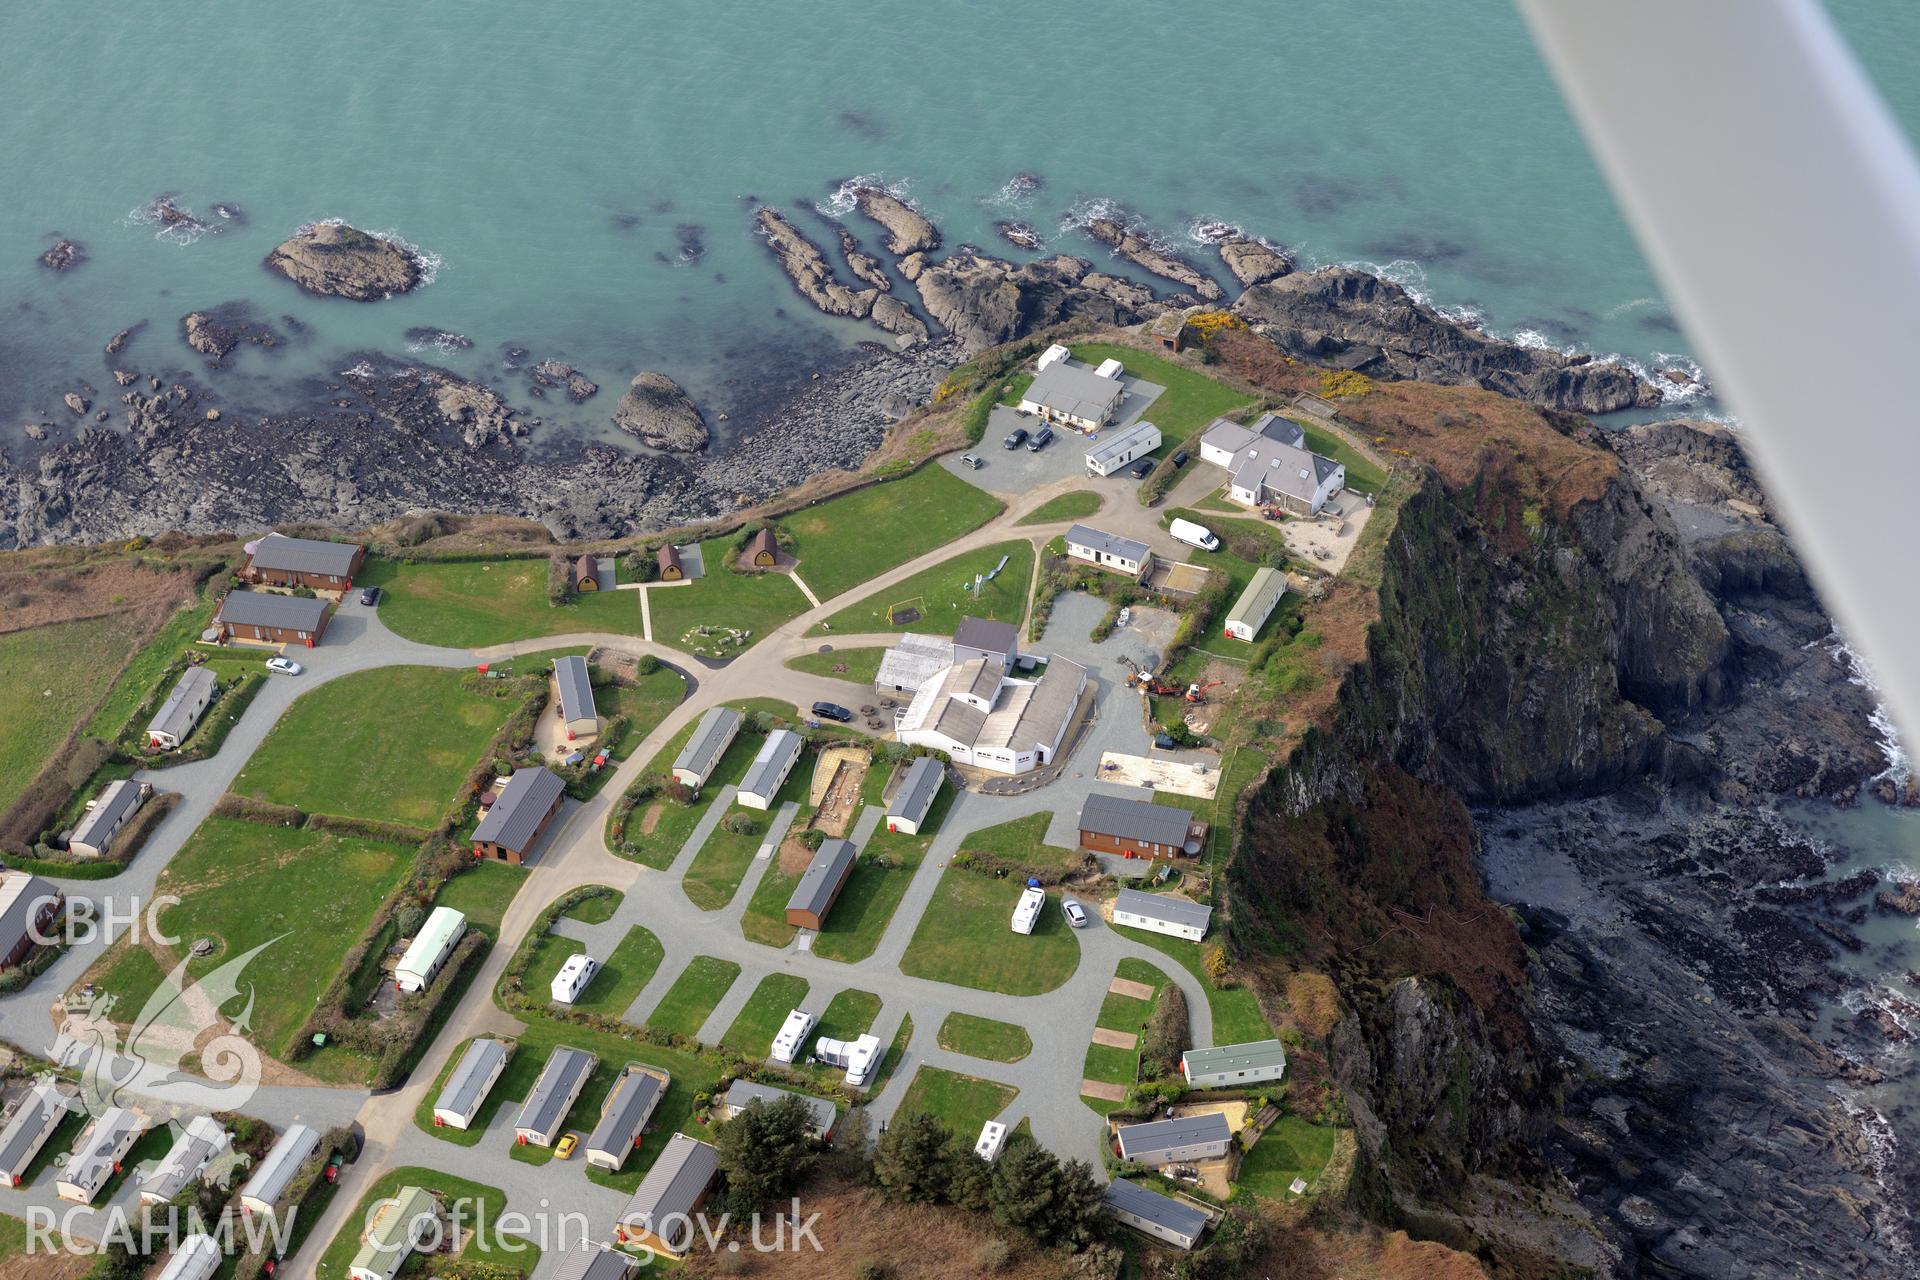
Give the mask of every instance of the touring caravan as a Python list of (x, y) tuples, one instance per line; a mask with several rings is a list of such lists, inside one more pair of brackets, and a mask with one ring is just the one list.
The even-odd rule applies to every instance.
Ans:
[(815, 1025), (815, 1017), (801, 1010), (792, 1010), (772, 1043), (771, 1057), (776, 1061), (786, 1064), (794, 1063)]

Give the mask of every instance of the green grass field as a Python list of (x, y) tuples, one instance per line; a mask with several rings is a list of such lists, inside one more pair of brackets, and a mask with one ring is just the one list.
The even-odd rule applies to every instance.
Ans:
[(177, 894), (182, 902), (163, 911), (160, 924), (187, 944), (207, 936), (219, 943), (212, 956), (191, 962), (190, 972), (197, 977), (261, 944), (271, 944), (248, 965), (242, 986), (256, 990), (251, 1036), (271, 1053), (284, 1054), (287, 1040), (312, 1010), (349, 948), (364, 934), (378, 906), (404, 875), (415, 851), (403, 847), (312, 830), (273, 827), (211, 816), (181, 849), (160, 879), (157, 892)]
[[(448, 1204), (463, 1202), (466, 1206), (463, 1221), (470, 1227), (483, 1212), (487, 1231), (471, 1235), (457, 1256), (465, 1261), (489, 1264), (522, 1276), (530, 1276), (540, 1264), (541, 1250), (533, 1241), (495, 1233), (495, 1228), (509, 1201), (500, 1189), (462, 1179), (442, 1171), (418, 1167), (402, 1167), (383, 1174), (368, 1191), (316, 1265), (316, 1275), (322, 1280), (347, 1280), (352, 1260), (361, 1243), (361, 1234), (370, 1213), (380, 1201), (394, 1197), (402, 1187), (419, 1186), (438, 1194)], [(530, 1204), (517, 1206), (519, 1212), (532, 1214), (539, 1206)]]
[(1105, 503), (1101, 494), (1091, 491), (1073, 491), (1052, 498), (1016, 522), (1019, 526), (1038, 525), (1085, 518), (1098, 512)]
[(465, 870), (448, 881), (435, 899), (435, 906), (447, 906), (462, 913), (470, 926), (496, 939), (505, 912), (529, 874), (527, 868), (497, 861), (475, 861)]
[[(788, 660), (785, 665), (790, 669), (870, 687), (877, 678), (880, 662), (885, 652), (884, 647), (858, 647), (849, 649), (837, 648), (828, 654), (808, 653)], [(836, 666), (844, 666), (846, 670), (836, 670)]]
[(1273, 1033), (1260, 1011), (1257, 1000), (1251, 991), (1243, 987), (1218, 988), (1207, 975), (1202, 961), (1203, 945), (1127, 926), (1113, 926), (1119, 935), (1154, 948), (1182, 965), (1198, 978), (1207, 991), (1213, 1026), (1213, 1044), (1236, 1044), (1271, 1038)]
[[(1096, 1022), (1099, 1028), (1141, 1035), (1157, 1000), (1169, 979), (1158, 967), (1128, 956), (1120, 961), (1116, 971), (1118, 977), (1147, 984), (1154, 989), (1154, 998), (1143, 1000), (1109, 991), (1104, 996)], [(1138, 1078), (1139, 1048), (1123, 1049), (1115, 1046), (1089, 1044), (1083, 1066), (1083, 1078), (1131, 1087)], [(1081, 1101), (1102, 1115), (1109, 1114), (1123, 1104), (1085, 1096)]]
[(1003, 1062), (1016, 1062), (1028, 1056), (1033, 1048), (1031, 1038), (1025, 1029), (1017, 1025), (960, 1012), (949, 1014), (938, 1029), (937, 1040), (941, 1048), (981, 1059)]
[(1040, 812), (970, 832), (962, 839), (961, 850), (986, 853), (1005, 860), (1038, 868), (1046, 868), (1075, 864), (1082, 856), (1079, 851), (1045, 843), (1045, 837), (1052, 815)]
[[(0, 635), (0, 811), (12, 804), (47, 763), (75, 726), (87, 717), (101, 698), (105, 681), (126, 662), (136, 642), (130, 619), (110, 617), (59, 624)], [(128, 705), (128, 711), (148, 692), (143, 686)]]
[(761, 981), (722, 1038), (724, 1044), (751, 1057), (763, 1057), (769, 1052), (772, 1041), (790, 1012), (801, 1004), (810, 988), (807, 980), (790, 974), (770, 974)]
[(1291, 1199), (1289, 1186), (1296, 1177), (1305, 1179), (1311, 1189), (1332, 1155), (1338, 1129), (1312, 1124), (1297, 1115), (1283, 1115), (1263, 1135), (1243, 1160), (1236, 1188), (1236, 1193), (1274, 1200)]
[[(1018, 624), (1024, 614), (1033, 568), (1033, 545), (1024, 539), (1003, 542), (965, 552), (851, 604), (808, 631), (807, 635), (848, 634), (903, 630), (930, 635), (952, 635), (960, 619), (969, 615)], [(975, 597), (971, 587), (975, 576), (990, 573), (1005, 555), (1007, 567)], [(918, 609), (920, 618), (904, 625), (889, 621), (895, 607)]]
[(692, 959), (647, 1018), (647, 1025), (658, 1031), (696, 1038), (707, 1019), (739, 976), (740, 965), (710, 956), (697, 956)]
[[(785, 916), (785, 907), (800, 879), (800, 873), (782, 872), (776, 855), (760, 878), (741, 918), (741, 933), (750, 941), (776, 948), (787, 947), (797, 932), (797, 927), (788, 923)], [(841, 904), (836, 904), (834, 916), (841, 910)], [(842, 900), (847, 896), (843, 889)]]
[(977, 1139), (984, 1124), (1005, 1110), (1019, 1093), (1014, 1087), (924, 1064), (917, 1071), (897, 1112), (898, 1117), (925, 1112), (937, 1116), (951, 1129), (958, 1141), (969, 1147)]
[(440, 1139), (459, 1146), (470, 1147), (479, 1145), (486, 1135), (486, 1131), (501, 1108), (525, 1099), (509, 1099), (505, 1081), (515, 1062), (511, 1056), (500, 1080), (482, 1103), (471, 1125), (465, 1130), (434, 1125), (435, 1103), (446, 1083), (474, 1038), (470, 1037), (456, 1046), (417, 1106), (414, 1117), (416, 1127)]
[(1185, 441), (1216, 418), (1248, 405), (1252, 398), (1182, 364), (1130, 347), (1101, 343), (1073, 344), (1072, 355), (1079, 360), (1096, 366), (1108, 357), (1122, 361), (1127, 375), (1166, 387), (1165, 392), (1149, 407), (1143, 416), (1161, 429), (1165, 448)]
[(686, 681), (675, 671), (663, 665), (650, 674), (639, 677), (632, 685), (599, 687), (594, 693), (602, 717), (628, 716), (628, 726), (615, 742), (600, 744), (610, 747), (615, 759), (622, 759), (650, 733), (686, 695)]
[[(833, 498), (784, 517), (778, 522), (795, 537), (799, 572), (821, 601), (828, 601), (893, 568), (980, 527), (1004, 509), (1002, 502), (937, 465), (925, 465), (907, 476)], [(660, 635), (657, 611), (654, 634)]]
[(129, 1020), (138, 1015), (154, 992), (160, 988), (173, 964), (164, 966), (148, 949), (123, 942), (117, 945), (91, 967), (85, 976), (104, 993), (114, 997), (120, 1014)]
[(642, 628), (638, 593), (625, 591), (587, 593), (570, 604), (555, 607), (547, 603), (548, 564), (545, 558), (465, 562), (404, 562), (370, 556), (358, 582), (384, 588), (378, 608), (381, 621), (399, 635), (425, 643), (458, 647), (482, 647), (546, 635), (598, 632), (639, 635)]
[[(653, 640), (668, 646), (713, 657), (742, 653), (780, 625), (811, 607), (789, 575), (781, 572), (735, 573), (722, 567), (724, 556), (735, 539), (731, 535), (701, 542), (705, 575), (687, 586), (650, 589), (649, 594)], [(745, 644), (721, 645), (719, 637), (693, 634), (699, 627), (724, 627), (746, 632)], [(800, 573), (824, 600), (825, 594), (801, 565)]]
[[(919, 835), (892, 833), (879, 826), (869, 839), (822, 932), (813, 943), (813, 952), (823, 958), (848, 963), (863, 961), (875, 951), (914, 876), (918, 872), (955, 796), (951, 786), (943, 786)], [(881, 770), (873, 770), (868, 778), (882, 777)]]
[(664, 957), (664, 948), (656, 935), (646, 927), (637, 925), (632, 927), (609, 956), (602, 958), (601, 967), (574, 1007), (581, 1010), (616, 1018), (622, 1017), (657, 971)]
[(875, 994), (858, 989), (848, 988), (837, 993), (823, 1012), (816, 1027), (816, 1035), (841, 1040), (853, 1039), (872, 1030), (874, 1024), (882, 1008), (882, 999)]
[(1013, 934), (1009, 924), (1023, 885), (1015, 878), (1001, 879), (951, 867), (945, 871), (902, 959), (902, 971), (912, 976), (1014, 995), (1036, 995), (1058, 988), (1071, 977), (1080, 960), (1080, 948), (1060, 912), (1057, 893), (1050, 893), (1032, 936)]
[[(725, 907), (731, 901), (762, 844), (767, 838), (774, 811), (763, 812), (734, 806), (713, 830), (688, 867), (683, 880), (683, 887), (689, 899), (702, 910), (711, 911)], [(746, 832), (729, 831), (726, 825), (737, 814), (743, 815), (753, 828)], [(802, 760), (789, 780), (800, 777), (806, 762)]]
[(457, 790), (514, 708), (513, 700), (473, 693), (461, 687), (466, 673), (456, 668), (390, 667), (347, 675), (319, 686), (295, 700), (232, 784), (237, 793), (314, 812), (387, 821), (425, 829), (434, 828), (454, 803)]

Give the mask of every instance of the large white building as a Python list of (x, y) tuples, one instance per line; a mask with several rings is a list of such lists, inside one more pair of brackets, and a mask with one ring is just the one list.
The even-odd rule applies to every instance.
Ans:
[(1036, 376), (1021, 398), (1019, 409), (1049, 422), (1085, 431), (1097, 431), (1112, 421), (1124, 398), (1126, 390), (1120, 376), (1123, 371), (1118, 362), (1106, 361), (1097, 370), (1071, 358), (1066, 348), (1054, 344), (1038, 360)]
[(919, 687), (909, 704), (897, 714), (896, 728), (899, 741), (944, 752), (957, 763), (1003, 774), (1024, 774), (1051, 762), (1062, 744), (1087, 681), (1087, 669), (1064, 658), (1053, 658), (1037, 681), (1014, 678), (1005, 657), (995, 654), (958, 661)]
[(1315, 515), (1345, 486), (1345, 465), (1308, 450), (1303, 426), (1268, 412), (1247, 428), (1219, 418), (1200, 437), (1201, 460), (1227, 469), (1228, 475), (1227, 493), (1235, 502), (1254, 507), (1279, 506), (1296, 514)]

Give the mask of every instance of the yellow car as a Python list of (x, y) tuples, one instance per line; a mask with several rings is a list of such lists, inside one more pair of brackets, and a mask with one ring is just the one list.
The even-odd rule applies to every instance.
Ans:
[(574, 1133), (567, 1133), (559, 1141), (555, 1148), (555, 1157), (561, 1160), (569, 1159), (574, 1152), (578, 1144), (578, 1135)]

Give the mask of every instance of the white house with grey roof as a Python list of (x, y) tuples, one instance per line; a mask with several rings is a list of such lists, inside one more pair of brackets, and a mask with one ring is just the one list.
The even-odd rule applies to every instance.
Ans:
[(290, 1186), (303, 1164), (317, 1152), (323, 1139), (321, 1133), (310, 1126), (295, 1123), (285, 1130), (254, 1170), (241, 1192), (240, 1203), (244, 1214), (270, 1214)]
[(1228, 1152), (1234, 1134), (1223, 1113), (1211, 1111), (1120, 1127), (1115, 1132), (1121, 1158), (1151, 1168), (1224, 1157)]
[(735, 801), (744, 807), (762, 810), (769, 810), (801, 755), (805, 741), (792, 730), (778, 729), (769, 733), (737, 790)]
[(1262, 567), (1256, 571), (1228, 613), (1224, 623), (1224, 633), (1229, 637), (1251, 643), (1284, 598), (1287, 588), (1287, 580), (1284, 573), (1272, 567)]
[(956, 626), (952, 642), (954, 661), (977, 657), (999, 656), (1011, 667), (1018, 660), (1018, 628), (1013, 623), (968, 616), (960, 619)]
[(623, 1069), (604, 1102), (601, 1115), (586, 1144), (585, 1156), (588, 1163), (610, 1171), (618, 1172), (634, 1148), (640, 1145), (644, 1129), (670, 1086), (670, 1076), (665, 1072), (630, 1061)]
[(177, 750), (190, 734), (210, 704), (218, 687), (217, 678), (212, 670), (204, 666), (193, 666), (183, 672), (147, 727), (146, 734), (149, 747), (164, 750)]
[(1121, 889), (1116, 899), (1113, 911), (1113, 922), (1118, 925), (1140, 928), (1170, 936), (1196, 941), (1203, 939), (1210, 924), (1211, 907), (1162, 894), (1155, 894), (1132, 889)]
[(1345, 486), (1345, 466), (1308, 449), (1303, 426), (1268, 412), (1247, 427), (1219, 418), (1200, 437), (1201, 460), (1223, 467), (1228, 473), (1227, 494), (1236, 502), (1253, 507), (1276, 505), (1296, 514), (1315, 515)]
[(1278, 1038), (1260, 1041), (1185, 1050), (1182, 1057), (1182, 1074), (1192, 1088), (1230, 1088), (1282, 1079), (1288, 1062), (1284, 1045)]
[(1194, 1249), (1210, 1221), (1209, 1216), (1197, 1207), (1123, 1180), (1114, 1180), (1102, 1195), (1105, 1207), (1119, 1221), (1164, 1242), (1186, 1250)]
[(717, 706), (707, 710), (672, 765), (672, 777), (697, 792), (705, 785), (741, 728), (743, 720), (741, 713), (731, 707)]
[(0, 1182), (13, 1189), (22, 1186), (27, 1170), (64, 1119), (77, 1105), (69, 1094), (51, 1080), (42, 1080), (29, 1087), (16, 1101), (0, 1133)]
[(1089, 474), (1102, 477), (1109, 476), (1150, 455), (1161, 446), (1163, 438), (1160, 429), (1153, 423), (1142, 420), (1096, 443), (1086, 451), (1084, 461)]
[(597, 1064), (597, 1056), (589, 1052), (560, 1045), (554, 1049), (523, 1105), (516, 1122), (516, 1140), (519, 1145), (551, 1146), (558, 1137), (560, 1128)]
[(676, 1132), (670, 1139), (617, 1218), (616, 1234), (621, 1243), (657, 1249), (677, 1257), (683, 1255), (697, 1232), (692, 1218), (703, 1207), (718, 1168), (717, 1151), (710, 1145)]
[(1146, 543), (1076, 523), (1067, 532), (1064, 539), (1068, 556), (1120, 574), (1137, 582), (1144, 577), (1152, 563), (1152, 552)]
[(919, 756), (912, 761), (896, 790), (885, 817), (888, 832), (917, 835), (928, 818), (945, 778), (945, 768), (932, 756)]
[(918, 690), (908, 705), (896, 713), (896, 735), (901, 742), (944, 752), (957, 763), (1009, 776), (1026, 773), (1051, 763), (1062, 744), (1087, 681), (1087, 669), (1064, 658), (1054, 657), (1036, 682), (1012, 677), (1005, 660), (996, 655), (957, 662)]
[(151, 785), (130, 779), (120, 779), (109, 784), (90, 804), (69, 838), (69, 851), (86, 856), (97, 857), (105, 854), (118, 834), (151, 794)]
[(1069, 357), (1055, 355), (1057, 346), (1044, 353), (1033, 381), (1022, 395), (1018, 409), (1048, 422), (1086, 431), (1097, 431), (1113, 420), (1125, 396), (1125, 387), (1118, 366), (1105, 373)]
[(435, 1101), (433, 1116), (436, 1126), (466, 1130), (472, 1125), (487, 1097), (503, 1072), (511, 1056), (508, 1045), (496, 1039), (481, 1037), (472, 1040)]
[(200, 1115), (190, 1118), (163, 1159), (140, 1179), (137, 1192), (142, 1203), (159, 1205), (168, 1203), (196, 1179), (203, 1179), (212, 1162), (231, 1147), (231, 1136), (224, 1126), (210, 1116)]
[(55, 1190), (60, 1198), (82, 1204), (91, 1204), (105, 1185), (115, 1174), (133, 1146), (149, 1126), (148, 1116), (136, 1108), (112, 1107), (93, 1119), (80, 1135), (61, 1171)]
[(598, 730), (598, 717), (588, 664), (583, 656), (569, 655), (556, 660), (554, 666), (554, 682), (556, 693), (556, 711), (567, 739), (572, 741), (582, 737), (592, 737)]
[(806, 1107), (809, 1115), (808, 1132), (813, 1139), (822, 1140), (830, 1138), (837, 1114), (834, 1102), (793, 1091), (765, 1085), (743, 1079), (736, 1079), (721, 1098), (719, 1106), (721, 1117), (729, 1120), (735, 1117), (751, 1103), (758, 1101), (770, 1106), (787, 1098), (798, 1098)]

